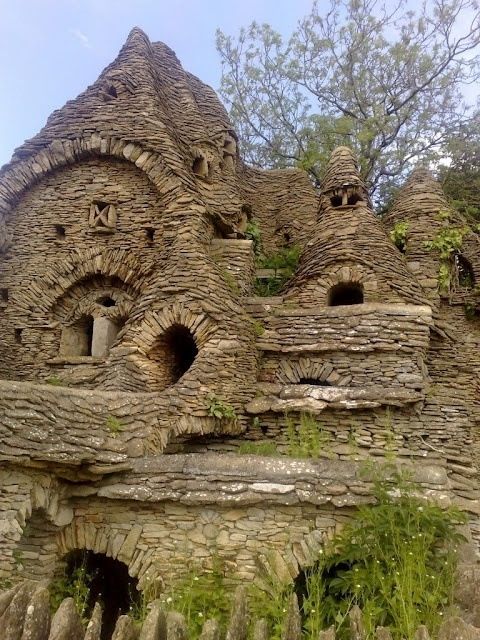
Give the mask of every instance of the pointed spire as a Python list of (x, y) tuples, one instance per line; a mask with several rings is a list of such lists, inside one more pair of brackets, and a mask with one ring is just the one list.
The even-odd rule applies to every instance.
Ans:
[(368, 192), (360, 175), (357, 161), (353, 152), (349, 147), (342, 146), (334, 149), (330, 158), (326, 171), (322, 186), (320, 208), (322, 210), (329, 207), (351, 206), (361, 201), (369, 202)]

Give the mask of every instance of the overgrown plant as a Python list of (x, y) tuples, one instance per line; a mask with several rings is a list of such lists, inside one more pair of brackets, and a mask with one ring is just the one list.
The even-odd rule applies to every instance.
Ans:
[(390, 233), (390, 237), (392, 241), (395, 245), (402, 253), (406, 253), (407, 239), (407, 234), (409, 226), (409, 222), (397, 221), (394, 226)]
[(88, 573), (85, 561), (83, 561), (81, 565), (75, 568), (71, 573), (56, 578), (49, 584), (51, 611), (56, 611), (64, 599), (72, 597), (78, 613), (82, 620), (87, 621), (87, 613), (90, 590), (90, 585), (94, 576)]
[(163, 587), (162, 583), (158, 580), (147, 577), (140, 591), (136, 593), (130, 593), (130, 616), (138, 623), (143, 623), (149, 613), (151, 605), (154, 601), (162, 597)]
[(331, 456), (330, 445), (330, 434), (322, 428), (313, 415), (301, 412), (298, 426), (291, 417), (286, 416), (287, 432), (287, 439), (288, 445), (287, 450), (289, 456), (299, 458), (316, 458), (323, 454), (329, 457)]
[(236, 412), (233, 406), (224, 401), (213, 394), (207, 396), (206, 406), (209, 416), (213, 417), (218, 420), (222, 421), (224, 420), (233, 422), (237, 422), (237, 417)]
[(261, 233), (260, 228), (257, 221), (251, 218), (247, 224), (246, 228), (245, 233), (246, 238), (252, 240), (254, 253), (257, 257), (261, 255), (262, 250)]
[(164, 593), (163, 602), (169, 610), (177, 611), (184, 614), (190, 638), (198, 638), (206, 619), (216, 619), (223, 633), (226, 628), (232, 601), (231, 591), (225, 586), (223, 565), (218, 557), (214, 557), (212, 571), (203, 571), (193, 570), (188, 573), (183, 580), (172, 589), (169, 594)]
[(457, 560), (456, 549), (462, 538), (456, 526), (465, 521), (464, 515), (454, 508), (444, 509), (419, 497), (420, 490), (409, 476), (392, 468), (387, 478), (384, 469), (374, 482), (373, 494), (377, 504), (361, 506), (353, 519), (330, 543), (316, 565), (306, 573), (303, 607), (306, 632), (313, 633), (334, 624), (340, 640), (350, 638), (346, 622), (348, 612), (355, 603), (363, 610), (367, 640), (374, 639), (376, 626), (389, 626), (394, 640), (413, 638), (417, 627), (424, 624), (434, 636), (445, 612), (451, 603), (454, 577)]
[(434, 250), (438, 252), (440, 262), (438, 276), (439, 290), (448, 293), (450, 290), (452, 282), (452, 274), (455, 267), (454, 259), (455, 253), (461, 249), (465, 235), (469, 233), (470, 230), (468, 226), (456, 226), (446, 225), (436, 235), (433, 240), (425, 242), (425, 248), (430, 251)]
[(255, 293), (260, 296), (264, 297), (276, 295), (281, 290), (283, 286), (292, 276), (297, 268), (301, 252), (301, 248), (295, 245), (294, 246), (283, 248), (277, 252), (268, 256), (260, 256), (257, 260), (257, 267), (265, 269), (270, 269), (274, 270), (274, 275), (268, 278), (258, 278), (255, 285)]

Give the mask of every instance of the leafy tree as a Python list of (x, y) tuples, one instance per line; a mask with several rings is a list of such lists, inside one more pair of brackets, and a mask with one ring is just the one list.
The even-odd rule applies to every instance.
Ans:
[(436, 161), (445, 153), (445, 144), (469, 121), (470, 113), (462, 94), (465, 84), (475, 82), (479, 76), (480, 13), (476, 0), (427, 0), (414, 12), (405, 0), (331, 0), (314, 3), (311, 10), (286, 41), (268, 25), (252, 23), (235, 37), (217, 31), (217, 46), (223, 65), (221, 92), (240, 135), (246, 160), (254, 165), (268, 167), (302, 166), (318, 184), (324, 164), (334, 145), (347, 144), (354, 148), (360, 158), (362, 175), (377, 198), (383, 199), (387, 191), (420, 157)]
[(477, 112), (467, 126), (461, 128), (460, 135), (449, 142), (447, 163), (439, 166), (439, 175), (445, 193), (450, 199), (453, 205), (468, 217), (480, 221), (480, 112)]

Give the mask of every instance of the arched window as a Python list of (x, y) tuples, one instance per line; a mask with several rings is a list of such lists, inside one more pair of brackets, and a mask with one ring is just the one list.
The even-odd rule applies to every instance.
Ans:
[(158, 383), (161, 388), (165, 388), (174, 384), (190, 369), (198, 353), (198, 349), (194, 337), (188, 328), (180, 324), (173, 325), (160, 336), (150, 353), (149, 358), (157, 363), (158, 367)]
[(328, 306), (356, 305), (363, 304), (364, 300), (363, 286), (359, 283), (348, 282), (344, 283), (340, 283), (334, 286), (329, 291), (327, 301)]
[(329, 382), (325, 380), (321, 380), (317, 378), (303, 377), (304, 378), (300, 378), (298, 384), (301, 384), (317, 386), (331, 386)]

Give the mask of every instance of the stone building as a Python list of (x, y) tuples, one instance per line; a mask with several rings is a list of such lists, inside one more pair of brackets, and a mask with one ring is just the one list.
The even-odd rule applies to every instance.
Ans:
[[(446, 504), (454, 502), (468, 513), (473, 547), (480, 543), (478, 460), (480, 405), (480, 238), (473, 226), (450, 208), (437, 182), (424, 170), (412, 174), (383, 221), (375, 216), (350, 149), (338, 148), (333, 155), (319, 196), (300, 169), (265, 171), (245, 166), (240, 159), (235, 132), (214, 91), (183, 69), (172, 51), (134, 28), (116, 60), (79, 96), (51, 115), (41, 132), (18, 148), (0, 175), (0, 578), (52, 578), (77, 550), (88, 550), (91, 562), (122, 580), (121, 565), (142, 589), (148, 577), (168, 584), (188, 566), (210, 567), (213, 554), (221, 557), (232, 582), (259, 579), (265, 571), (291, 580), (315, 558), (326, 536), (348, 518), (354, 506), (369, 500), (369, 484), (360, 472), (364, 459), (391, 459), (411, 465), (428, 495)], [(256, 267), (252, 227), (260, 231), (262, 252), (269, 257), (297, 246), (301, 251), (298, 267), (276, 295), (260, 296), (255, 283), (279, 275)], [(289, 456), (292, 432), (302, 439), (302, 425), (313, 423), (322, 449), (316, 459), (300, 460)], [(274, 444), (280, 456), (242, 455), (247, 443)], [(452, 230), (461, 240), (449, 245)]]

